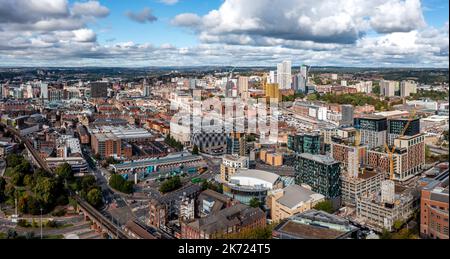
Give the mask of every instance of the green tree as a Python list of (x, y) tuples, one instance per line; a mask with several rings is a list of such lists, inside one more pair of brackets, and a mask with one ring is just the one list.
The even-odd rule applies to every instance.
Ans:
[(314, 209), (322, 211), (329, 213), (333, 213), (334, 211), (333, 206), (331, 201), (327, 200), (326, 201), (320, 202), (315, 205)]
[(25, 175), (23, 179), (23, 184), (28, 187), (30, 187), (34, 185), (34, 180), (32, 175)]
[(126, 180), (121, 176), (116, 174), (115, 174), (111, 176), (109, 183), (110, 186), (116, 190), (117, 190), (124, 193), (129, 194), (133, 192), (133, 183)]
[(60, 178), (69, 182), (70, 181), (73, 179), (73, 175), (72, 168), (69, 163), (65, 163), (60, 165), (55, 169), (55, 171), (56, 175)]
[(159, 189), (161, 193), (167, 193), (175, 190), (180, 188), (182, 185), (181, 180), (179, 176), (175, 176), (167, 180), (163, 183), (162, 184)]
[(261, 207), (262, 204), (261, 203), (259, 199), (255, 198), (254, 198), (250, 200), (250, 204), (249, 205), (254, 208), (258, 208)]
[(91, 190), (90, 190), (87, 195), (87, 199), (88, 203), (89, 203), (93, 206), (97, 208), (99, 208), (102, 204), (102, 194), (100, 190), (96, 188), (95, 188)]
[(32, 215), (39, 215), (41, 211), (41, 205), (38, 200), (34, 197), (33, 196), (29, 196), (27, 200), (27, 205), (28, 213)]
[(11, 172), (10, 181), (11, 183), (16, 186), (23, 186), (23, 174), (22, 174), (19, 172), (15, 170), (13, 170), (12, 174)]
[(21, 164), (24, 159), (24, 157), (20, 155), (14, 154), (11, 154), (6, 157), (7, 166), (13, 168)]
[(56, 184), (56, 183), (53, 179), (45, 177), (39, 177), (36, 182), (36, 184), (34, 188), (34, 191), (37, 197), (41, 200), (47, 205), (53, 204), (55, 196)]
[(81, 186), (84, 191), (89, 192), (92, 188), (96, 187), (96, 180), (94, 176), (90, 175), (82, 178), (81, 182)]

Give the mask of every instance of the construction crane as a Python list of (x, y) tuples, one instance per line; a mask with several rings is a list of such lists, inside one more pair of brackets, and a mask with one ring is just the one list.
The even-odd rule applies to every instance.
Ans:
[[(390, 167), (389, 170), (390, 176), (390, 180), (394, 180), (394, 160), (393, 156), (396, 149), (395, 141), (392, 146), (392, 151), (389, 147), (387, 142), (386, 141), (385, 146), (386, 151), (388, 154)], [(413, 110), (410, 114), (408, 121), (406, 125), (399, 136), (399, 138), (404, 136), (410, 125), (416, 116), (416, 110)]]

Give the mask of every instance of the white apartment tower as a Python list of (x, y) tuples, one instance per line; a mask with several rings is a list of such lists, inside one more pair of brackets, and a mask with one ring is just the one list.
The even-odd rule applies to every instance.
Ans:
[(43, 99), (47, 99), (49, 98), (48, 89), (48, 84), (40, 82), (41, 94), (41, 98)]
[(400, 87), (401, 98), (402, 97), (408, 97), (412, 94), (415, 93), (417, 93), (417, 84), (413, 81), (402, 81)]
[(287, 60), (277, 65), (277, 82), (279, 85), (279, 89), (282, 90), (291, 89), (292, 79), (292, 62)]

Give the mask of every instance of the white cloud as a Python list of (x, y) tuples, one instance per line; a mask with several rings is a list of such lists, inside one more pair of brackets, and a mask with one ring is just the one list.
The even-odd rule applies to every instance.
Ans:
[(72, 12), (75, 15), (87, 16), (100, 17), (105, 17), (109, 15), (110, 11), (107, 7), (103, 6), (97, 1), (89, 1), (87, 2), (81, 2), (83, 3), (78, 2), (73, 5)]
[(269, 0), (250, 1), (242, 0), (225, 0), (219, 9), (211, 11), (203, 17), (199, 17), (194, 14), (188, 13), (178, 15), (172, 20), (172, 24), (192, 28), (199, 33), (201, 39), (207, 42), (226, 42), (232, 38), (239, 39), (235, 44), (253, 44), (261, 42), (260, 38), (269, 38), (294, 41), (311, 41), (319, 43), (353, 44), (372, 28), (380, 32), (407, 32), (423, 27), (425, 23), (422, 13), (420, 0), (348, 0), (344, 1), (338, 0), (319, 1), (313, 0), (279, 0), (275, 1)]
[(140, 23), (155, 22), (157, 19), (157, 17), (152, 14), (152, 10), (151, 9), (146, 7), (142, 10), (138, 12), (127, 11), (125, 14), (127, 17), (136, 22)]
[[(112, 66), (137, 66), (246, 65), (271, 66), (284, 59), (291, 59), (297, 64), (348, 66), (405, 66), (448, 67), (449, 42), (448, 38), (449, 30), (448, 22), (441, 28), (426, 27), (419, 19), (410, 20), (402, 10), (417, 18), (421, 12), (413, 9), (418, 6), (415, 0), (377, 0), (367, 1), (359, 0), (331, 1), (301, 0), (255, 1), (225, 0), (220, 8), (202, 16), (192, 13), (179, 14), (172, 21), (173, 25), (191, 28), (197, 33), (200, 43), (194, 47), (174, 46), (169, 43), (157, 46), (147, 43), (139, 44), (132, 41), (115, 43), (111, 42), (105, 45), (100, 44), (95, 33), (87, 24), (106, 14), (106, 7), (101, 7), (97, 1), (79, 1), (69, 5), (67, 1), (56, 0), (46, 8), (43, 1), (24, 1), (0, 0), (0, 65), (26, 65), (31, 66), (51, 64), (65, 66), (81, 65)], [(390, 15), (385, 17), (376, 16), (381, 9), (374, 8), (390, 3), (398, 14), (394, 17)], [(406, 9), (401, 8), (412, 5)]]
[(425, 23), (422, 10), (420, 0), (406, 0), (404, 1), (390, 0), (385, 3), (377, 7), (370, 21), (371, 26), (378, 32), (384, 33), (397, 32), (407, 32), (419, 28), (424, 27)]
[(171, 24), (176, 25), (174, 26), (193, 27), (199, 26), (202, 22), (202, 21), (201, 17), (196, 14), (192, 13), (184, 13), (179, 15), (177, 15), (173, 20), (172, 18)]
[(78, 42), (95, 42), (96, 40), (96, 33), (89, 29), (79, 29), (81, 30), (77, 30), (73, 31), (74, 36), (74, 40)]

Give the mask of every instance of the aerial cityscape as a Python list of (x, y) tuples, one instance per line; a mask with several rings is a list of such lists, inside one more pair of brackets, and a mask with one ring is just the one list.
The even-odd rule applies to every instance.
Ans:
[(445, 0), (314, 1), (306, 0), (151, 0), (146, 1), (66, 0), (0, 0), (0, 190), (0, 239), (198, 239), (259, 240), (294, 239), (448, 239), (449, 199), (449, 3)]

